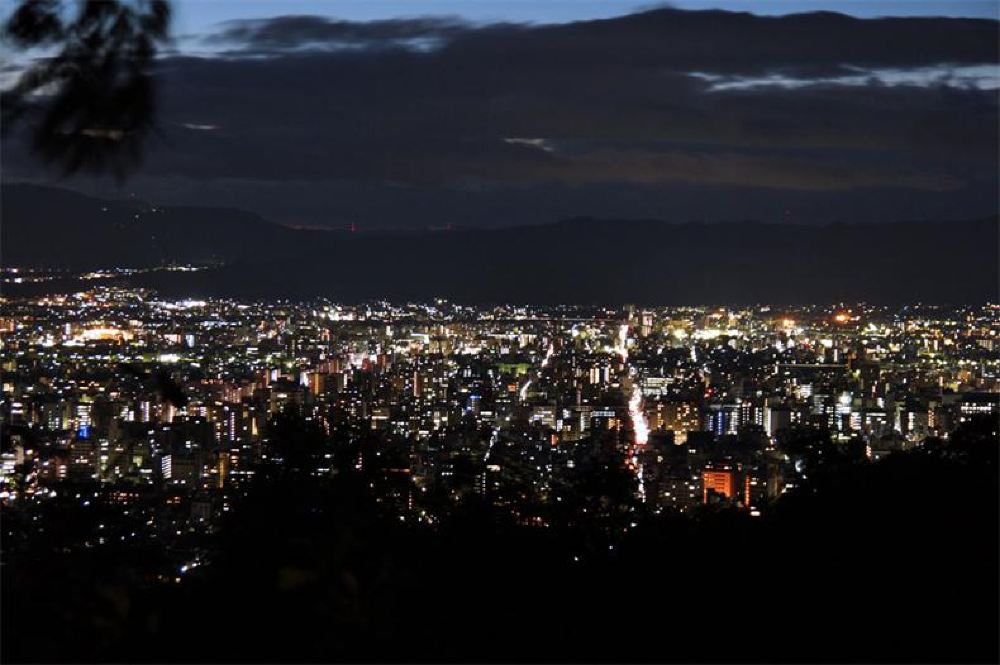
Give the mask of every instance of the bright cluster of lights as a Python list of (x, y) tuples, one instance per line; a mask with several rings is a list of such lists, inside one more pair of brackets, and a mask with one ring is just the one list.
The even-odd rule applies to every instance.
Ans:
[(649, 435), (649, 427), (642, 406), (642, 393), (639, 387), (635, 386), (629, 401), (628, 409), (635, 436), (635, 442), (638, 446), (647, 444)]
[(649, 434), (649, 427), (643, 409), (642, 393), (640, 388), (636, 385), (633, 389), (628, 406), (629, 415), (634, 433), (634, 443), (629, 460), (629, 466), (636, 475), (638, 486), (638, 494), (641, 501), (645, 502), (646, 498), (643, 466), (639, 458), (638, 453), (641, 446), (645, 446), (648, 442)]
[(628, 337), (628, 325), (621, 325), (619, 329), (619, 343), (617, 351), (624, 362), (627, 359), (628, 351), (627, 343)]

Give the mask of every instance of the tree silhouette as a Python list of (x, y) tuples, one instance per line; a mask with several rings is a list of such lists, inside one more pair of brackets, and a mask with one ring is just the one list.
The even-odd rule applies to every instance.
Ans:
[(81, 3), (52, 0), (23, 0), (3, 27), (4, 39), (25, 50), (40, 49), (45, 55), (26, 64), (15, 86), (0, 97), (4, 137), (22, 123), (29, 125), (32, 147), (44, 163), (59, 167), (65, 176), (82, 169), (97, 172), (111, 171), (120, 179), (139, 164), (143, 145), (155, 125), (155, 100), (152, 67), (158, 46), (167, 43), (171, 12), (168, 0), (91, 0)]
[(308, 474), (313, 468), (318, 457), (328, 445), (328, 438), (317, 420), (307, 420), (297, 412), (294, 404), (288, 404), (268, 421), (269, 450), (278, 463), (278, 470), (283, 474)]

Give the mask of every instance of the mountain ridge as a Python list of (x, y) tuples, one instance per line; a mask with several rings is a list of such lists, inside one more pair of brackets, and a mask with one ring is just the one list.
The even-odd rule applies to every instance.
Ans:
[(140, 200), (108, 201), (56, 188), (4, 184), (0, 201), (3, 265), (75, 269), (152, 266), (185, 262), (215, 267), (195, 273), (152, 273), (134, 277), (133, 283), (183, 295), (300, 298), (326, 296), (348, 300), (373, 298), (420, 299), (442, 296), (469, 302), (605, 303), (619, 301), (676, 304), (695, 302), (820, 302), (846, 300), (881, 302), (977, 302), (997, 299), (998, 222), (996, 217), (965, 221), (795, 225), (752, 221), (711, 223), (571, 218), (543, 225), (401, 232), (298, 229), (277, 224), (253, 213), (231, 208), (157, 206)]

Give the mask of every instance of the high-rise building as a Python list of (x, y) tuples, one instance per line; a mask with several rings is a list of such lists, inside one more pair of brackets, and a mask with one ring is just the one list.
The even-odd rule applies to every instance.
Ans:
[(729, 499), (735, 498), (735, 484), (734, 471), (731, 469), (722, 469), (706, 468), (702, 474), (703, 496), (703, 502), (708, 504), (710, 495), (714, 493)]
[(790, 408), (783, 405), (769, 405), (764, 407), (764, 428), (768, 436), (772, 438), (781, 430), (789, 428), (792, 421)]

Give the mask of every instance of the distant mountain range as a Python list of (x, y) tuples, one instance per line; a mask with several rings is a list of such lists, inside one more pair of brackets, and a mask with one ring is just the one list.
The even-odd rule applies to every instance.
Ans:
[(138, 201), (105, 201), (57, 188), (20, 184), (3, 185), (0, 201), (0, 254), (4, 266), (67, 268), (147, 267), (170, 263), (213, 264), (213, 268), (193, 273), (156, 272), (137, 276), (132, 281), (173, 295), (304, 298), (322, 296), (348, 301), (376, 298), (416, 300), (440, 296), (460, 302), (583, 303), (794, 303), (839, 301), (972, 303), (998, 299), (1000, 240), (998, 218), (965, 221), (814, 225), (768, 224), (750, 221), (704, 224), (652, 221), (573, 219), (547, 225), (481, 230), (405, 232), (359, 232), (292, 229), (240, 210), (192, 207), (161, 207)]
[(267, 251), (276, 256), (296, 253), (308, 234), (271, 223), (251, 213), (233, 209), (186, 207), (159, 207), (137, 200), (111, 201), (93, 198), (65, 189), (22, 184), (3, 185), (0, 206), (3, 259), (5, 265), (18, 266), (82, 268), (143, 267), (169, 262), (196, 263), (214, 263), (248, 259)]

